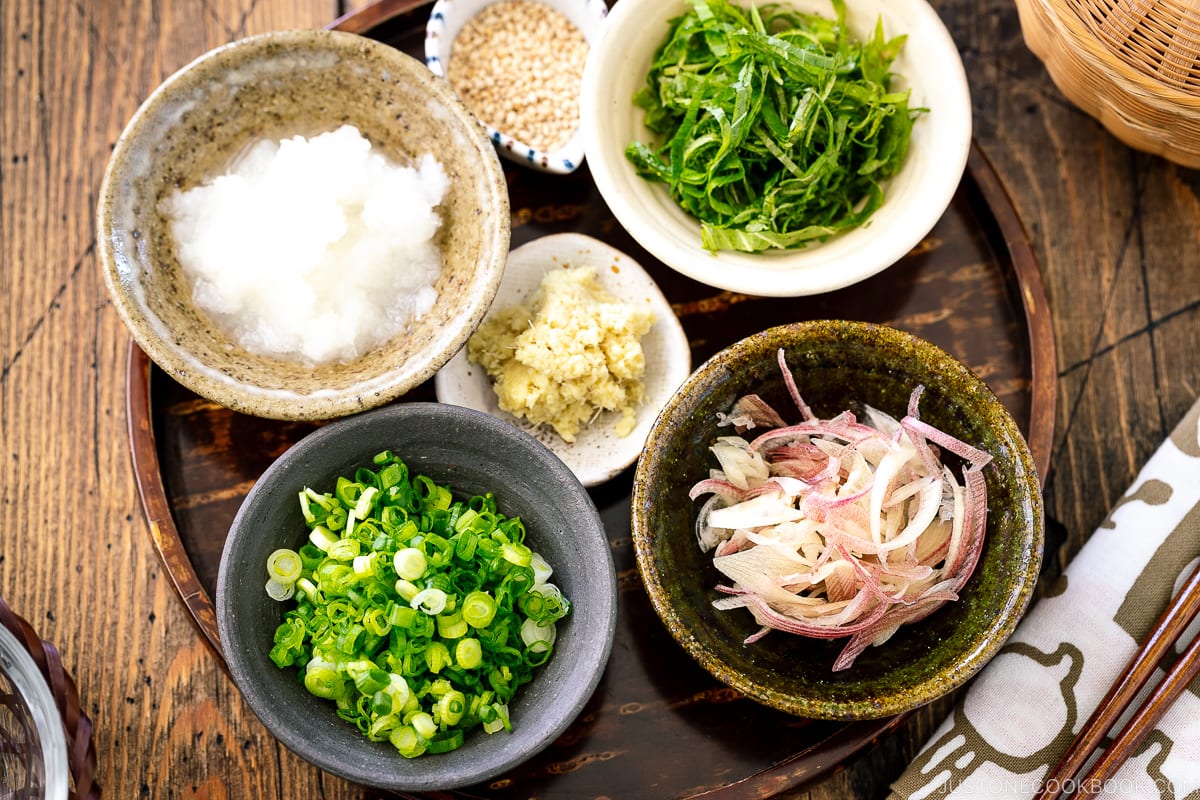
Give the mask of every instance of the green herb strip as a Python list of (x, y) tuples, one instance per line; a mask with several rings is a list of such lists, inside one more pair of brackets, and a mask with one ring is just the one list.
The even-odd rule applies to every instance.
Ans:
[(405, 758), (450, 751), (462, 745), (465, 732), (479, 726), (489, 733), (511, 729), (508, 705), (519, 687), (530, 681), (554, 650), (555, 623), (569, 612), (569, 602), (549, 579), (552, 568), (525, 544), (522, 520), (501, 515), (491, 493), (456, 502), (449, 488), (420, 475), (410, 477), (406, 463), (386, 450), (374, 458), (375, 469), (358, 469), (352, 478), (339, 477), (333, 493), (321, 494), (307, 488), (299, 493), (300, 507), (311, 534), (299, 551), (275, 551), (268, 560), (268, 592), (274, 599), (297, 599), (276, 631), (270, 657), (280, 668), (300, 667), (298, 676), (312, 694), (337, 702), (337, 713), (373, 741), (389, 740)]
[(625, 152), (643, 178), (666, 183), (673, 198), (702, 224), (702, 245), (709, 250), (755, 251), (801, 247), (864, 224), (884, 201), (882, 183), (899, 171), (908, 149), (913, 121), (922, 110), (908, 108), (909, 92), (892, 92), (890, 67), (907, 37), (885, 38), (881, 19), (868, 42), (854, 40), (845, 25), (845, 0), (832, 0), (836, 20), (796, 12), (775, 3), (745, 10), (722, 0), (692, 0), (693, 11), (672, 20), (668, 36), (656, 53), (645, 85), (633, 100), (646, 111), (645, 125), (663, 141), (657, 149), (634, 141)]

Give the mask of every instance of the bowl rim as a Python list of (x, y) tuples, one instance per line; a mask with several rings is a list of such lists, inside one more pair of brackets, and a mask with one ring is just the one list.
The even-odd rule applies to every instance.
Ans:
[[(893, 265), (922, 241), (948, 208), (961, 182), (971, 147), (972, 112), (969, 85), (960, 53), (943, 21), (927, 0), (879, 0), (880, 8), (900, 4), (913, 20), (901, 34), (924, 33), (922, 59), (938, 58), (937, 76), (953, 114), (939, 118), (935, 129), (931, 119), (921, 119), (926, 131), (913, 133), (931, 138), (923, 168), (936, 178), (920, 189), (920, 202), (897, 206), (903, 199), (888, 195), (894, 211), (887, 216), (878, 211), (865, 225), (804, 248), (748, 253), (725, 251), (712, 255), (700, 245), (700, 225), (670, 198), (666, 186), (639, 178), (624, 156), (624, 144), (617, 148), (602, 131), (605, 120), (612, 118), (622, 100), (611, 97), (615, 67), (633, 68), (620, 62), (633, 35), (647, 28), (647, 13), (653, 14), (653, 24), (665, 32), (666, 19), (687, 6), (680, 0), (628, 1), (616, 4), (610, 13), (603, 40), (591, 49), (584, 75), (580, 106), (584, 148), (596, 187), (618, 221), (640, 245), (667, 266), (688, 277), (719, 289), (761, 296), (784, 297), (809, 295), (832, 291), (862, 281)], [(884, 239), (875, 234), (897, 214)], [(813, 5), (816, 0), (784, 0), (789, 4)], [(915, 152), (910, 148), (907, 161), (915, 166)], [(633, 115), (640, 120), (641, 110), (632, 109)], [(889, 181), (893, 186), (903, 171)]]
[[(388, 45), (362, 35), (327, 29), (289, 29), (262, 33), (229, 42), (202, 53), (164, 79), (131, 116), (113, 148), (100, 184), (95, 216), (100, 267), (113, 306), (135, 343), (161, 368), (192, 391), (237, 412), (283, 420), (321, 420), (359, 412), (394, 399), (433, 376), (465, 342), (489, 306), (501, 278), (509, 244), (509, 203), (504, 175), (495, 151), (478, 130), (474, 117), (456, 94), (422, 67), (420, 61)], [(425, 347), (401, 365), (338, 389), (324, 389), (307, 394), (267, 388), (233, 378), (217, 365), (198, 360), (189, 349), (180, 345), (153, 312), (142, 308), (126, 285), (138, 279), (123, 275), (119, 263), (126, 258), (114, 242), (113, 209), (120, 185), (119, 171), (141, 139), (141, 122), (154, 117), (174, 89), (196, 70), (209, 68), (245, 50), (269, 50), (276, 43), (331, 49), (341, 57), (347, 49), (366, 49), (388, 61), (427, 90), (465, 132), (479, 133), (476, 147), (490, 202), (495, 206), (503, 237), (485, 247), (481, 264), (492, 264), (485, 283), (479, 286), (487, 298), (469, 308), (461, 330), (452, 336), (443, 351)]]
[[(306, 435), (273, 461), (255, 483), (240, 506), (222, 550), (214, 601), (224, 657), (230, 674), (247, 704), (271, 734), (290, 750), (325, 771), (365, 785), (396, 791), (433, 791), (457, 788), (493, 778), (528, 760), (550, 744), (571, 725), (596, 690), (606, 670), (615, 636), (618, 596), (615, 567), (609, 553), (609, 544), (603, 522), (589, 494), (565, 464), (535, 439), (485, 412), (433, 402), (412, 402), (391, 405), (331, 422)], [(589, 544), (601, 575), (588, 577), (589, 586), (602, 588), (605, 602), (596, 606), (599, 623), (577, 638), (589, 672), (584, 681), (568, 685), (570, 691), (556, 697), (548, 728), (515, 727), (510, 742), (526, 744), (525, 750), (504, 749), (507, 756), (486, 769), (476, 769), (469, 760), (445, 781), (421, 771), (416, 776), (403, 774), (405, 765), (436, 763), (419, 759), (412, 762), (396, 754), (397, 772), (384, 776), (360, 764), (339, 760), (335, 754), (295, 730), (276, 724), (271, 710), (255, 690), (248, 662), (238, 647), (231, 647), (235, 612), (225, 600), (242, 576), (232, 574), (230, 564), (240, 544), (255, 533), (242, 524), (259, 499), (268, 499), (281, 483), (295, 484), (289, 477), (291, 462), (305, 463), (305, 454), (321, 451), (329, 440), (368, 425), (401, 428), (406, 421), (431, 414), (447, 424), (453, 421), (474, 426), (483, 434), (507, 437), (518, 443), (523, 452), (556, 485), (570, 488), (574, 496), (591, 509), (590, 526), (581, 524), (571, 530), (573, 537), (590, 531), (597, 534)], [(364, 747), (375, 746), (364, 737), (360, 740)], [(280, 680), (287, 679), (287, 673), (279, 670)], [(466, 746), (454, 753), (468, 753)]]
[[(794, 715), (818, 719), (845, 720), (875, 719), (911, 711), (954, 691), (984, 667), (999, 652), (1028, 609), (1037, 586), (1043, 554), (1045, 525), (1043, 501), (1035, 465), (1024, 437), (1005, 407), (974, 371), (934, 343), (906, 331), (883, 324), (841, 320), (812, 320), (776, 326), (749, 336), (719, 351), (694, 371), (656, 421), (648, 437), (644, 457), (638, 463), (633, 486), (631, 530), (638, 570), (654, 609), (671, 634), (690, 656), (714, 677), (760, 703)], [(661, 469), (657, 461), (672, 433), (673, 417), (708, 374), (726, 372), (742, 348), (760, 350), (781, 333), (802, 337), (862, 341), (881, 335), (906, 346), (913, 354), (926, 353), (938, 356), (941, 364), (974, 388), (999, 419), (1014, 449), (1009, 458), (1018, 468), (1018, 476), (1032, 516), (1009, 590), (1004, 603), (1010, 614), (997, 616), (986, 630), (974, 638), (975, 648), (955, 656), (952, 666), (918, 683), (865, 700), (831, 700), (812, 693), (778, 692), (757, 683), (732, 665), (712, 653), (692, 634), (677, 611), (667, 600), (663, 578), (652, 557), (656, 536), (642, 511), (651, 500), (651, 471)]]

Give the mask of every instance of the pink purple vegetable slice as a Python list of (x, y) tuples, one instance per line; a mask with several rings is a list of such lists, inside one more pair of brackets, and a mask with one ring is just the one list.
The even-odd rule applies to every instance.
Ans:
[[(733, 428), (733, 435), (720, 437), (711, 448), (720, 466), (692, 488), (692, 500), (707, 495), (695, 528), (701, 549), (714, 552), (714, 565), (730, 582), (716, 586), (726, 596), (713, 602), (719, 610), (748, 609), (762, 628), (745, 641), (752, 644), (773, 630), (826, 639), (850, 637), (832, 669), (846, 670), (867, 646), (883, 644), (902, 625), (919, 621), (958, 596), (977, 564), (984, 542), (987, 496), (982, 470), (992, 458), (987, 453), (920, 420), (918, 406), (925, 387), (914, 388), (906, 414), (899, 419), (865, 406), (862, 421), (848, 410), (830, 419), (818, 419), (804, 402), (780, 350), (778, 362), (801, 421), (790, 425), (759, 397), (752, 395), (739, 399), (719, 424)], [(960, 479), (940, 458), (947, 451), (963, 462)]]

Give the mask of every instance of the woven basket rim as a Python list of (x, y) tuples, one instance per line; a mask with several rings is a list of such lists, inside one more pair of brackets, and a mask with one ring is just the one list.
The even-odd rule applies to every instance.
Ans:
[[(1124, 90), (1146, 98), (1151, 104), (1159, 106), (1170, 105), (1176, 107), (1183, 106), (1188, 111), (1200, 112), (1200, 94), (1189, 93), (1136, 69), (1123, 60), (1115, 56), (1095, 35), (1083, 20), (1056, 0), (1017, 0), (1017, 4), (1034, 2), (1042, 8), (1046, 19), (1056, 28), (1059, 36), (1075, 45), (1081, 51), (1080, 55), (1093, 67), (1105, 73)], [(1037, 54), (1044, 60), (1045, 54)]]

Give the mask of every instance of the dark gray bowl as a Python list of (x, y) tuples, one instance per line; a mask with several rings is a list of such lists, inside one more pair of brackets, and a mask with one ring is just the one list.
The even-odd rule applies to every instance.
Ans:
[[(499, 775), (545, 748), (574, 720), (592, 694), (606, 665), (614, 636), (617, 599), (615, 573), (601, 520), (586, 490), (563, 463), (535, 439), (490, 415), (445, 404), (413, 403), (387, 407), (331, 423), (304, 438), (271, 465), (246, 498), (233, 523), (222, 554), (215, 598), (222, 646), (232, 676), (257, 717), (287, 747), (320, 768), (358, 783), (398, 791), (434, 791), (469, 785)], [(519, 691), (511, 707), (513, 732), (490, 735), (475, 730), (458, 751), (406, 760), (388, 742), (373, 743), (336, 715), (333, 704), (308, 694), (292, 669), (281, 670), (268, 658), (272, 637), (289, 604), (272, 601), (264, 592), (266, 558), (276, 547), (299, 547), (308, 535), (295, 497), (303, 486), (332, 487), (337, 476), (371, 464), (372, 455), (389, 448), (406, 461), (413, 474), (424, 474), (464, 495), (493, 491), (502, 513), (523, 518), (531, 545), (554, 567), (554, 580), (573, 604), (571, 614), (559, 623), (554, 655), (533, 680)]]

